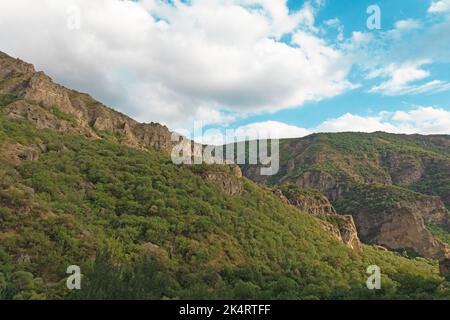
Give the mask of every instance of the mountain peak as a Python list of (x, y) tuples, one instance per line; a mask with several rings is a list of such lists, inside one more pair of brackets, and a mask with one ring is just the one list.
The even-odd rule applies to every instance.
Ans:
[[(99, 137), (100, 132), (108, 132), (118, 137), (119, 142), (135, 147), (144, 148), (155, 148), (166, 151), (170, 151), (174, 144), (172, 140), (172, 134), (167, 127), (158, 123), (140, 123), (127, 116), (108, 107), (97, 101), (87, 94), (68, 89), (56, 83), (47, 75), (43, 72), (37, 72), (32, 64), (11, 57), (5, 53), (0, 52), (0, 95), (15, 97), (14, 101), (4, 106), (2, 110), (7, 116), (17, 119), (25, 119), (33, 121), (40, 128), (49, 128), (67, 131), (74, 131), (81, 132), (90, 137)], [(69, 118), (75, 121), (68, 121)]]

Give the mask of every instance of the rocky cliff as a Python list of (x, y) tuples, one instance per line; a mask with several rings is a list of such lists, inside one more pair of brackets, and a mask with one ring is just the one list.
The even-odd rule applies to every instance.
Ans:
[(350, 248), (357, 252), (361, 252), (361, 245), (353, 218), (351, 215), (338, 215), (329, 200), (321, 193), (314, 189), (303, 188), (290, 184), (282, 185), (274, 189), (274, 193), (280, 198), (291, 205), (295, 206), (303, 212), (316, 216), (323, 221), (323, 228), (337, 239), (345, 244)]
[(97, 138), (103, 131), (115, 136), (120, 142), (130, 146), (144, 148), (155, 148), (169, 152), (181, 137), (176, 141), (172, 141), (172, 133), (165, 126), (155, 123), (146, 124), (140, 123), (126, 116), (107, 107), (86, 94), (70, 90), (53, 82), (53, 80), (42, 72), (36, 72), (34, 66), (18, 59), (14, 59), (5, 54), (0, 52), (0, 96), (13, 96), (15, 101), (3, 107), (1, 111), (9, 117), (15, 119), (23, 119), (31, 121), (40, 129), (47, 128), (61, 131), (82, 133), (89, 137)]
[(222, 191), (231, 196), (236, 196), (241, 194), (244, 190), (242, 179), (242, 174), (241, 170), (238, 166), (232, 165), (223, 166), (221, 165), (214, 165), (208, 166), (202, 165), (200, 166), (190, 166), (191, 170), (195, 173), (200, 176), (208, 182), (220, 188)]

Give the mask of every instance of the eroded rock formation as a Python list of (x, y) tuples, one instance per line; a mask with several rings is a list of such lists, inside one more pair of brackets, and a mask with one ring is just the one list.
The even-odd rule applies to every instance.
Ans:
[(37, 128), (48, 128), (68, 132), (79, 132), (91, 137), (98, 137), (98, 131), (106, 131), (117, 136), (120, 142), (134, 147), (155, 148), (169, 152), (180, 140), (181, 136), (174, 134), (165, 126), (155, 123), (146, 124), (140, 123), (126, 116), (107, 107), (86, 94), (80, 93), (66, 88), (53, 82), (53, 80), (42, 72), (36, 72), (34, 66), (18, 59), (14, 59), (0, 52), (0, 77), (2, 83), (0, 87), (0, 94), (9, 94), (17, 97), (16, 101), (0, 110), (13, 119), (24, 119), (33, 122)]
[(353, 218), (351, 215), (338, 215), (336, 211), (326, 196), (316, 190), (310, 189), (304, 189), (291, 185), (280, 186), (280, 189), (274, 189), (274, 193), (279, 197), (291, 205), (295, 206), (303, 212), (314, 215), (320, 218), (324, 230), (325, 230), (332, 235), (338, 240), (357, 252), (361, 252), (361, 245)]

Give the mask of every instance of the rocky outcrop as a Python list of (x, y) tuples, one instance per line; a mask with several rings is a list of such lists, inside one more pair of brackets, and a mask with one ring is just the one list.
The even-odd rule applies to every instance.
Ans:
[(403, 185), (411, 185), (420, 181), (423, 176), (425, 171), (425, 167), (422, 159), (417, 157), (410, 154), (395, 153), (390, 151), (387, 154), (384, 160), (384, 165), (386, 166), (394, 184)]
[(338, 180), (337, 178), (323, 172), (317, 171), (309, 171), (305, 172), (301, 178), (297, 179), (296, 184), (303, 187), (309, 188), (313, 188), (318, 190), (325, 194), (330, 201), (335, 201), (340, 198), (342, 194), (348, 190), (346, 184)]
[(321, 193), (313, 189), (301, 188), (296, 186), (288, 185), (278, 187), (274, 191), (280, 198), (284, 197), (291, 205), (295, 206), (304, 212), (314, 215), (320, 215), (337, 214), (327, 197)]
[(440, 260), (439, 265), (440, 273), (445, 276), (450, 277), (450, 257), (446, 257), (446, 258)]
[(335, 215), (328, 215), (321, 218), (325, 219), (320, 221), (322, 228), (335, 238), (337, 240), (343, 243), (348, 247), (356, 252), (362, 252), (362, 247), (354, 221), (352, 215)]
[(227, 194), (231, 196), (236, 196), (241, 194), (244, 190), (242, 182), (242, 173), (239, 167), (234, 165), (232, 166), (223, 166), (217, 167), (215, 166), (208, 168), (203, 167), (201, 168), (192, 167), (192, 169), (195, 173), (200, 175), (202, 177), (207, 181), (219, 187), (223, 191)]
[(327, 197), (318, 191), (313, 189), (309, 189), (301, 188), (295, 185), (283, 185), (273, 191), (279, 198), (291, 205), (295, 206), (303, 212), (319, 217), (322, 221), (321, 222), (323, 229), (333, 236), (333, 237), (342, 242), (350, 248), (357, 252), (361, 252), (361, 245), (353, 218), (351, 215), (338, 215)]
[(41, 107), (40, 106), (29, 102), (25, 100), (20, 100), (12, 103), (2, 109), (2, 112), (12, 119), (19, 120), (27, 120), (31, 122), (39, 129), (52, 129), (65, 132), (85, 134), (87, 136), (91, 136), (95, 135), (89, 128), (75, 126), (68, 121), (59, 118), (49, 110)]
[(445, 244), (438, 240), (426, 229), (425, 222), (428, 218), (434, 220), (437, 215), (433, 214), (427, 218), (427, 210), (422, 210), (420, 205), (409, 204), (405, 203), (396, 203), (394, 206), (375, 212), (369, 209), (360, 209), (356, 212), (352, 213), (362, 241), (368, 243), (381, 245), (392, 250), (409, 250), (427, 258), (440, 259), (448, 254), (449, 249)]
[(441, 226), (445, 228), (450, 228), (450, 213), (443, 202), (439, 197), (433, 197), (425, 197), (411, 205), (409, 204), (402, 204), (419, 211), (424, 220), (425, 224), (432, 224)]
[[(36, 72), (33, 66), (18, 59), (14, 59), (0, 52), (0, 94), (11, 94), (17, 97), (16, 101), (0, 110), (11, 118), (31, 121), (40, 129), (47, 128), (67, 132), (75, 132), (84, 134), (89, 137), (98, 138), (98, 131), (104, 131), (114, 134), (120, 142), (133, 147), (146, 148), (154, 148), (168, 152), (179, 142), (181, 136), (171, 133), (167, 127), (157, 123), (144, 124), (136, 121), (103, 105), (88, 95), (71, 90), (57, 84), (49, 77), (42, 72)], [(68, 115), (75, 120), (74, 123), (66, 119), (60, 115)], [(56, 109), (57, 113), (51, 112)]]
[(336, 226), (339, 231), (341, 237), (341, 241), (345, 244), (350, 248), (357, 252), (361, 252), (362, 250), (361, 243), (359, 238), (357, 229), (352, 216), (350, 215), (329, 215), (326, 219)]
[(42, 144), (22, 145), (15, 142), (7, 141), (1, 145), (2, 150), (1, 157), (8, 163), (14, 165), (18, 165), (22, 161), (34, 161), (38, 160), (41, 154), (47, 152), (47, 148)]

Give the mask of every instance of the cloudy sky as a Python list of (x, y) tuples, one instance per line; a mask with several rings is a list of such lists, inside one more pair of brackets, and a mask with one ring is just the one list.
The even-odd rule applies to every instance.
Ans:
[[(315, 132), (355, 131), (385, 131), (399, 133), (450, 134), (450, 0), (288, 0), (143, 0), (139, 1), (101, 0), (0, 0), (0, 50), (33, 63), (56, 81), (72, 88), (89, 93), (106, 104), (143, 122), (157, 121), (168, 125), (171, 129), (192, 131), (194, 121), (200, 121), (209, 129), (267, 130), (275, 137), (299, 137)], [(380, 29), (375, 28), (377, 20), (370, 6), (375, 4), (380, 8)], [(216, 134), (209, 133), (210, 141), (218, 143)]]

